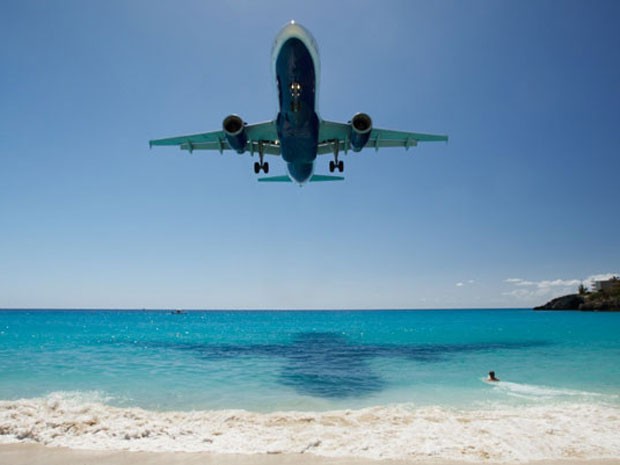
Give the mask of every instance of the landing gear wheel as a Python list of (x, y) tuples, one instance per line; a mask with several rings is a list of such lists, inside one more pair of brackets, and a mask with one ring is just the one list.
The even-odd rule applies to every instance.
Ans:
[(261, 168), (260, 164), (257, 162), (255, 162), (254, 165), (254, 170), (255, 174), (258, 174), (260, 172)]
[(269, 172), (269, 164), (268, 162), (264, 162), (263, 165), (263, 170), (265, 174), (268, 174)]
[(334, 160), (329, 162), (329, 170), (333, 173), (336, 169), (340, 172), (343, 172), (344, 168), (344, 163), (342, 160), (338, 160), (338, 156), (340, 143), (340, 141), (336, 139), (332, 141), (333, 147)]

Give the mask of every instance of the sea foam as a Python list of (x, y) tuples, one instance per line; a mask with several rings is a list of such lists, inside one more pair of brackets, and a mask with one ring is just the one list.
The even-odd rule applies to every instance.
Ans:
[(436, 459), (514, 463), (538, 460), (613, 458), (620, 458), (620, 407), (612, 404), (563, 402), (555, 404), (517, 407), (492, 404), (474, 410), (401, 404), (360, 409), (322, 412), (291, 412), (257, 413), (241, 410), (231, 410), (159, 412), (135, 408), (123, 408), (107, 405), (104, 397), (96, 393), (69, 393), (57, 392), (42, 398), (0, 401), (0, 443), (28, 442), (79, 449), (149, 451), (174, 451), (252, 454), (306, 453), (329, 457), (357, 457), (361, 458), (423, 460)]
[(521, 398), (533, 401), (544, 401), (565, 399), (579, 401), (588, 401), (594, 399), (606, 399), (612, 401), (618, 399), (618, 395), (604, 394), (587, 391), (571, 389), (550, 387), (549, 386), (526, 384), (503, 381), (498, 383), (490, 382), (494, 389), (507, 395)]

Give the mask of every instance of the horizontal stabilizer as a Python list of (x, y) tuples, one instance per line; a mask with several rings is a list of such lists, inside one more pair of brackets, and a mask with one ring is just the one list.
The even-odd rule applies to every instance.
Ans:
[[(344, 177), (340, 176), (318, 175), (314, 174), (310, 179), (309, 182), (339, 181), (344, 180)], [(258, 178), (258, 182), (283, 182), (288, 183), (293, 182), (289, 176), (273, 176), (267, 177)]]
[(333, 181), (340, 181), (345, 179), (344, 177), (340, 176), (319, 175), (313, 175), (310, 180), (310, 182), (314, 182)]
[(292, 182), (290, 178), (287, 176), (272, 176), (270, 177), (257, 178), (259, 182), (288, 182), (288, 183)]

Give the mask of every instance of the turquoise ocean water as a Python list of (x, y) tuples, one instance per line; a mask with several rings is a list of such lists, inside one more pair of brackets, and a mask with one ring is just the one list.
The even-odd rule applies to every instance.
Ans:
[[(559, 442), (555, 451), (576, 442), (568, 418), (580, 428), (599, 427), (598, 433), (583, 438), (583, 452), (587, 458), (620, 456), (620, 442), (614, 438), (620, 422), (620, 313), (536, 312), (529, 310), (340, 311), (190, 311), (179, 314), (171, 311), (20, 311), (0, 311), (0, 442), (31, 441), (72, 447), (233, 451), (252, 453), (268, 452), (274, 443), (266, 423), (280, 417), (290, 440), (276, 447), (295, 452), (295, 438), (308, 434), (308, 427), (293, 435), (301, 416), (327, 430), (326, 415), (346, 424), (352, 414), (363, 430), (384, 434), (395, 423), (381, 424), (391, 418), (402, 418), (402, 428), (393, 437), (417, 437), (406, 456), (395, 455), (377, 445), (356, 449), (352, 425), (329, 433), (343, 442), (329, 446), (324, 440), (311, 441), (317, 454), (399, 458), (412, 457), (423, 449), (428, 456), (469, 459), (464, 445), (454, 457), (442, 441), (421, 440), (415, 429), (438, 423), (448, 430), (477, 423), (479, 430), (471, 432), (474, 449), (485, 446), (479, 435), (486, 421), (494, 421), (499, 431), (505, 428), (506, 450), (494, 443), (491, 459), (516, 460), (513, 427), (519, 431), (539, 415), (541, 432), (555, 430), (554, 436), (573, 435), (572, 441)], [(186, 442), (175, 440), (168, 426), (181, 422), (191, 426)], [(525, 455), (527, 459), (557, 458), (543, 447)], [(237, 435), (215, 434), (227, 420)], [(484, 381), (490, 369), (503, 381), (494, 385)], [(247, 438), (241, 433), (251, 426), (254, 436)], [(514, 418), (521, 418), (524, 424), (514, 426)], [(78, 425), (65, 432), (67, 423)]]

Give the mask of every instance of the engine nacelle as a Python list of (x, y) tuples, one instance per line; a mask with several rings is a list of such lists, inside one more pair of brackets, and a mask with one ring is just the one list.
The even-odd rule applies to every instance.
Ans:
[(368, 141), (372, 130), (372, 121), (369, 115), (362, 113), (356, 113), (351, 121), (351, 146), (354, 152), (358, 152), (362, 150)]
[(242, 154), (245, 150), (247, 142), (247, 135), (245, 129), (245, 124), (240, 116), (232, 114), (226, 117), (223, 121), (223, 129), (228, 143), (237, 153)]

